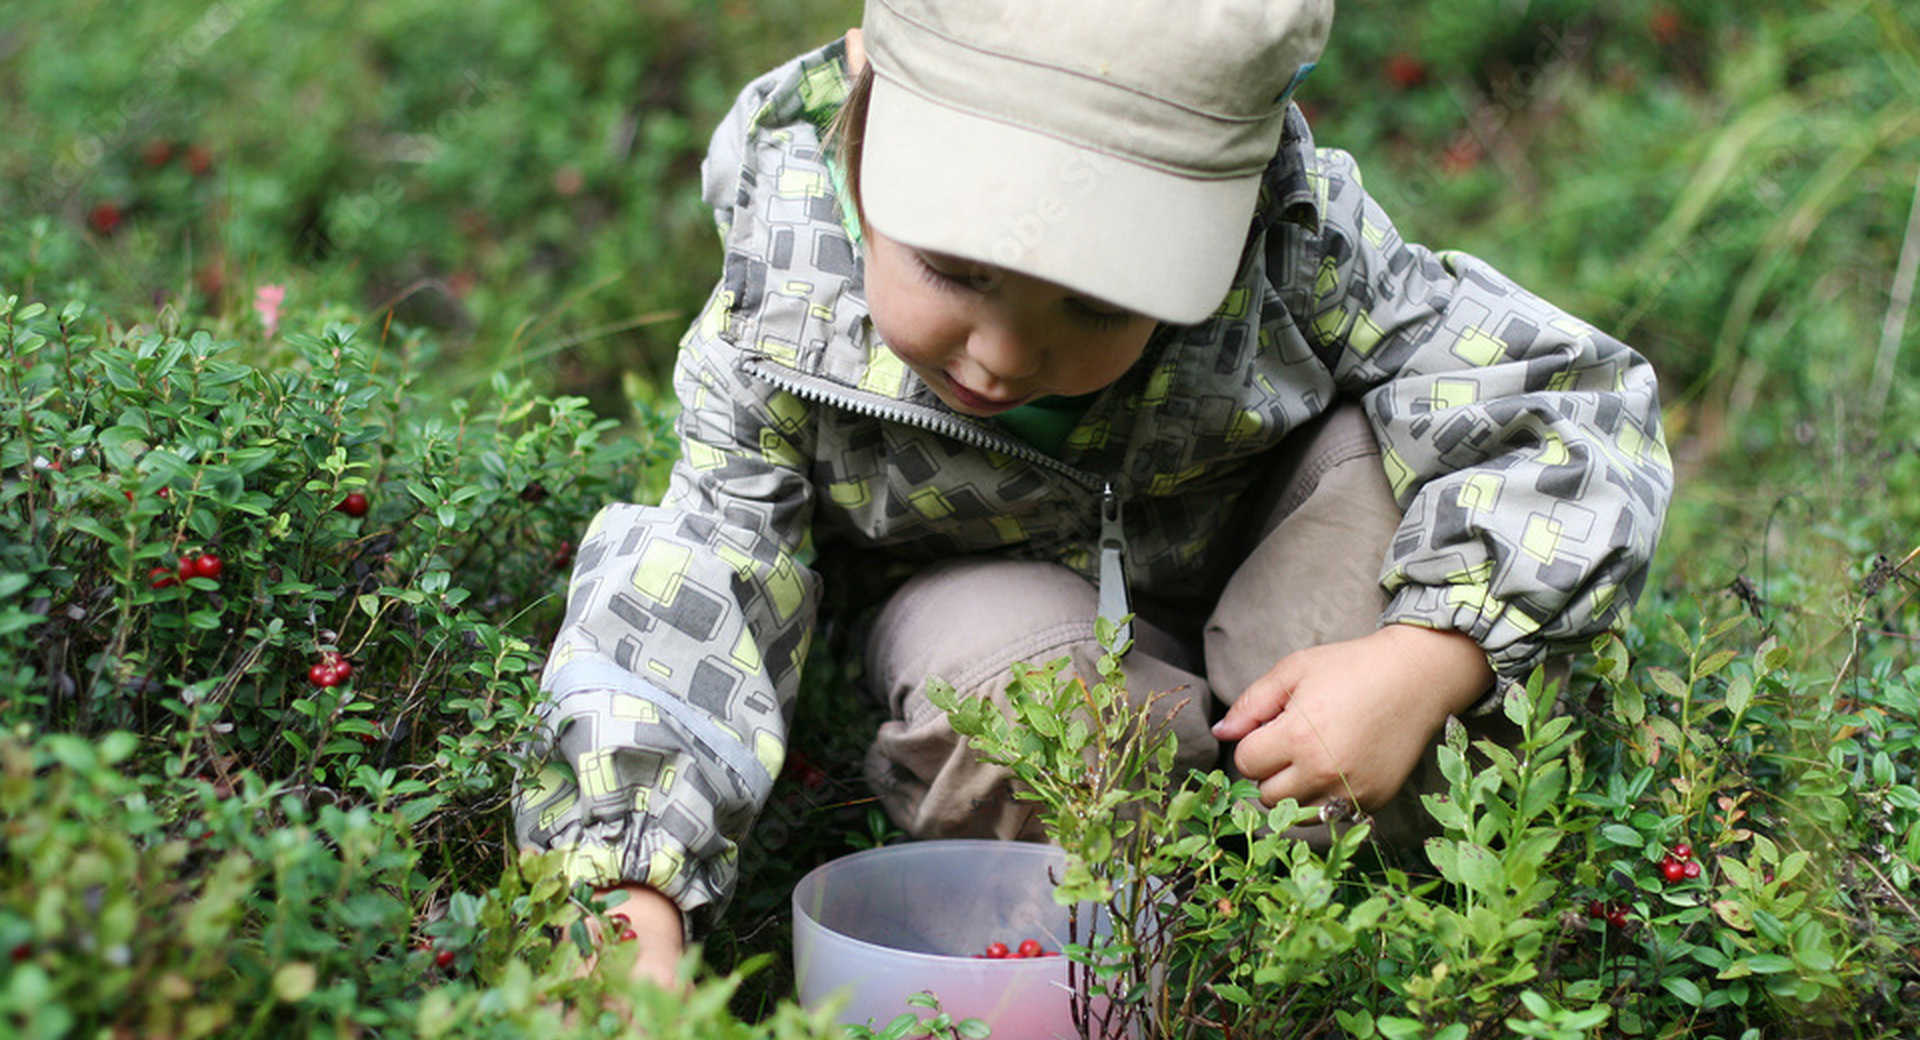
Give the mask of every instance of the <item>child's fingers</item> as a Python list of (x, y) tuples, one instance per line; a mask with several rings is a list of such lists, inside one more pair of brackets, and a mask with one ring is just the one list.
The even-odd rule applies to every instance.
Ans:
[(1289, 655), (1249, 686), (1212, 728), (1213, 737), (1223, 741), (1241, 740), (1255, 729), (1276, 717), (1286, 706), (1299, 677), (1294, 655)]

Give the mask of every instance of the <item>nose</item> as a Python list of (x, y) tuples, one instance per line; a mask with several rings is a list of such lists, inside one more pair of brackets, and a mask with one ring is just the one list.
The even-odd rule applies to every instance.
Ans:
[(1032, 378), (1040, 372), (1044, 363), (1044, 352), (1036, 339), (1004, 323), (982, 323), (974, 328), (969, 335), (966, 349), (968, 358), (989, 377), (998, 383), (1015, 383)]

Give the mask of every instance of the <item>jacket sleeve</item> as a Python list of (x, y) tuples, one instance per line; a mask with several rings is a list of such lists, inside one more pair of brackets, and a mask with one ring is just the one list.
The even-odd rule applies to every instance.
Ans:
[(687, 912), (724, 906), (736, 879), (738, 850), (782, 765), (792, 706), (818, 600), (818, 580), (800, 561), (810, 525), (813, 496), (802, 461), (811, 454), (809, 416), (801, 401), (746, 380), (733, 363), (733, 348), (716, 334), (726, 319), (727, 292), (718, 289), (682, 345), (675, 374), (682, 453), (661, 506), (612, 505), (597, 514), (578, 551), (565, 620), (543, 677), (547, 765), (520, 793), (516, 825), (523, 846), (569, 851), (569, 877), (594, 884), (639, 880), (658, 888)]
[(1349, 155), (1322, 149), (1310, 178), (1322, 202), (1320, 230), (1308, 237), (1303, 258), (1312, 281), (1309, 339), (1344, 391), (1363, 395), (1394, 493), (1406, 514), (1383, 566), (1382, 581), (1391, 598), (1382, 620), (1464, 632), (1480, 643), (1502, 680), (1522, 679), (1551, 647), (1594, 635), (1612, 625), (1639, 595), (1672, 492), (1672, 469), (1662, 434), (1654, 371), (1636, 351), (1530, 293), (1473, 256), (1407, 244), (1367, 192)]

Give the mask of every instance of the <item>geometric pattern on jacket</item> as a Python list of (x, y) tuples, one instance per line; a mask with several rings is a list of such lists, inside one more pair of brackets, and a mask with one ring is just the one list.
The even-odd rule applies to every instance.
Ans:
[(784, 759), (792, 705), (821, 595), (813, 544), (860, 547), (875, 560), (908, 567), (968, 552), (1057, 561), (1092, 579), (1101, 483), (1111, 480), (1124, 500), (1129, 582), (1136, 593), (1169, 597), (1210, 567), (1234, 498), (1256, 478), (1268, 450), (1343, 394), (1360, 397), (1379, 440), (1389, 483), (1406, 514), (1380, 575), (1391, 599), (1382, 619), (1462, 631), (1482, 645), (1503, 683), (1522, 677), (1551, 649), (1607, 629), (1639, 594), (1673, 487), (1652, 368), (1632, 349), (1523, 289), (1477, 258), (1403, 242), (1344, 152), (1317, 148), (1296, 108), (1266, 175), (1235, 283), (1216, 314), (1196, 326), (1159, 328), (1139, 362), (1094, 401), (1057, 460), (1041, 457), (986, 423), (952, 413), (871, 334), (856, 253), (819, 140), (848, 87), (839, 41), (756, 79), (715, 134), (703, 173), (726, 249), (723, 276), (682, 343), (675, 374), (682, 452), (661, 505), (608, 505), (580, 542), (565, 623), (543, 674), (550, 764), (523, 784), (515, 815), (523, 845), (571, 850), (571, 875), (592, 883), (645, 880), (691, 911), (723, 905), (734, 884), (740, 847)]

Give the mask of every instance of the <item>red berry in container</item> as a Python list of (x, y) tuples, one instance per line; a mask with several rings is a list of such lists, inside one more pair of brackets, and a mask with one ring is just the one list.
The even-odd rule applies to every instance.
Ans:
[(1018, 958), (1032, 958), (1041, 956), (1043, 952), (1041, 945), (1037, 940), (1027, 939), (1020, 943), (1015, 954)]
[(983, 955), (989, 959), (1007, 959), (1010, 955), (1009, 947), (1004, 943), (996, 941), (988, 944)]

